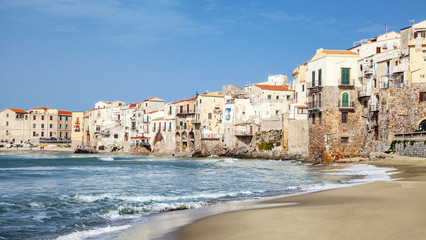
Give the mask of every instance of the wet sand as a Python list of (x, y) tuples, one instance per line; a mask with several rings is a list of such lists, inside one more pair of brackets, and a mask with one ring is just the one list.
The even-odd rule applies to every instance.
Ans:
[(328, 239), (426, 239), (426, 159), (394, 156), (389, 156), (386, 160), (367, 162), (376, 166), (397, 168), (399, 173), (392, 176), (399, 181), (376, 182), (345, 188), (335, 189), (272, 200), (267, 202), (271, 204), (284, 203), (296, 203), (296, 205), (234, 211), (207, 217), (185, 226), (169, 236), (179, 239), (249, 239)]

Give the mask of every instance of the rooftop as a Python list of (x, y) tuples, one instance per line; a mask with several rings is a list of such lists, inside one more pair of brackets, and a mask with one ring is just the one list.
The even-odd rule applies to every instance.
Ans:
[(286, 91), (291, 91), (290, 86), (288, 85), (281, 86), (271, 85), (261, 85), (255, 84), (255, 86), (260, 88), (264, 90), (269, 90)]
[(9, 108), (8, 109), (16, 113), (23, 113), (27, 114), (27, 112), (21, 109), (17, 109)]

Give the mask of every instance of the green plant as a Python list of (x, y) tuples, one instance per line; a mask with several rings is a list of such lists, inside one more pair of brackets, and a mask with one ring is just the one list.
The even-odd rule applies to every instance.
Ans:
[(274, 145), (273, 143), (269, 143), (263, 142), (259, 144), (258, 145), (259, 150), (264, 150), (268, 151), (273, 150), (271, 149), (275, 146)]
[(281, 143), (280, 142), (276, 142), (275, 145), (277, 147), (281, 145)]
[(105, 150), (105, 146), (103, 145), (101, 145), (101, 147), (100, 145), (98, 149), (101, 150)]
[(415, 141), (413, 140), (411, 140), (410, 143), (410, 145), (414, 145)]
[(114, 152), (118, 150), (118, 147), (114, 146), (111, 151)]

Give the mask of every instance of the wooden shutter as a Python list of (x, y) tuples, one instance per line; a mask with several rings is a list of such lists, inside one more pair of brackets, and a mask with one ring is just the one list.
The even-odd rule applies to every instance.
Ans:
[(342, 94), (342, 107), (348, 107), (349, 105), (349, 94), (345, 92), (343, 93)]
[(423, 102), (424, 100), (424, 92), (420, 92), (419, 95), (419, 102)]
[(318, 85), (321, 86), (322, 84), (322, 69), (319, 69), (318, 72)]
[(315, 85), (315, 71), (312, 71), (312, 87), (316, 86)]

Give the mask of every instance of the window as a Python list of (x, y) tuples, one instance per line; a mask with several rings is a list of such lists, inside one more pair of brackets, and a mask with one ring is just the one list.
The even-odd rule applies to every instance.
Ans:
[(180, 106), (180, 113), (183, 113), (183, 106)]
[(271, 95), (268, 95), (268, 100), (271, 100), (272, 96), (271, 98)]
[(60, 121), (62, 121), (62, 116), (60, 116)]
[(184, 125), (184, 129), (187, 129), (187, 123), (185, 121)]
[(312, 124), (315, 124), (315, 114), (313, 114), (312, 117)]
[(114, 134), (114, 138), (117, 139), (118, 139), (118, 134)]
[(34, 114), (33, 119), (34, 120), (36, 120), (36, 116)]
[(180, 122), (180, 126), (183, 126), (183, 122), (181, 120)]
[(171, 125), (173, 123), (169, 122), (169, 130), (172, 128)]
[(65, 125), (65, 129), (68, 129), (68, 125)]
[(166, 122), (164, 122), (163, 130), (165, 131), (166, 129)]
[(51, 133), (50, 131), (49, 136), (52, 137), (53, 135), (52, 131)]
[(6, 122), (6, 126), (9, 126), (9, 122), (7, 120)]
[(304, 83), (302, 86), (302, 92), (304, 92)]
[(342, 121), (340, 122), (344, 123), (347, 123), (348, 121), (348, 112), (342, 112)]
[(349, 143), (349, 137), (341, 137), (341, 143)]
[(42, 115), (41, 120), (44, 120), (44, 116), (43, 117)]
[(53, 128), (53, 124), (50, 124), (49, 127), (51, 130)]
[(33, 124), (33, 128), (36, 128), (36, 124)]
[(287, 95), (286, 98), (287, 100), (291, 100), (291, 96), (289, 95)]
[(341, 71), (341, 85), (349, 85), (350, 83), (350, 68), (342, 68)]
[(212, 119), (212, 113), (208, 113), (208, 119)]
[(420, 92), (419, 95), (419, 102), (425, 102), (426, 100), (426, 92)]
[(9, 116), (9, 114), (6, 114), (7, 119)]
[[(53, 116), (50, 116), (50, 121), (54, 120), (53, 119)], [(78, 120), (77, 119), (77, 121), (78, 121)]]
[(153, 131), (157, 130), (156, 129), (156, 123), (154, 123), (153, 127)]
[(274, 115), (279, 115), (279, 110), (276, 110), (276, 114)]
[(169, 109), (169, 115), (173, 114), (172, 113), (172, 106), (170, 106)]
[(62, 138), (62, 132), (59, 133), (60, 138)]
[(315, 85), (315, 71), (312, 71), (312, 87), (316, 86)]
[(277, 94), (276, 99), (277, 100), (279, 100), (279, 96)]
[(59, 128), (62, 129), (62, 124), (61, 125), (60, 123)]
[(376, 51), (377, 54), (381, 52), (381, 48), (379, 46), (378, 48), (377, 46)]
[(44, 132), (41, 132), (41, 137), (44, 137)]
[(322, 121), (322, 112), (319, 112), (319, 123), (323, 122)]
[(345, 92), (343, 92), (342, 95), (342, 100), (341, 107), (349, 107), (349, 93)]
[(36, 133), (37, 132), (33, 131), (33, 137), (36, 137)]
[(322, 84), (322, 69), (319, 69), (318, 72), (318, 85), (321, 86)]
[(426, 38), (426, 31), (418, 31), (414, 33), (414, 38), (420, 37), (425, 38)]
[(44, 129), (44, 124), (41, 124), (41, 128)]

